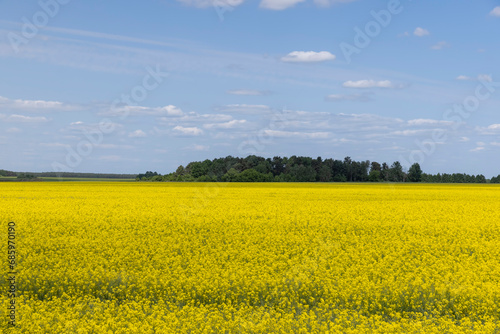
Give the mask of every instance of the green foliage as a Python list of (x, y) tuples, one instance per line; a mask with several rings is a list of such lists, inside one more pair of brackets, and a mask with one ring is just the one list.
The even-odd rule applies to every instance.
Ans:
[(408, 174), (408, 178), (410, 182), (421, 182), (422, 178), (422, 171), (420, 166), (418, 163), (414, 163), (410, 168)]
[[(446, 173), (442, 174), (439, 173), (435, 175), (430, 174), (422, 173), (422, 182), (433, 183), (486, 183), (487, 181), (484, 175), (479, 175), (475, 176), (461, 173), (447, 174)], [(495, 183), (495, 178), (490, 179), (490, 183)]]
[(371, 182), (377, 182), (381, 181), (381, 172), (378, 170), (371, 170), (369, 175), (368, 180)]
[(17, 176), (17, 173), (14, 172), (1, 169), (0, 170), (0, 176), (3, 177), (13, 177)]
[[(487, 179), (483, 175), (451, 174), (439, 174), (435, 175), (425, 174), (418, 163), (414, 163), (406, 173), (399, 161), (393, 162), (391, 166), (386, 163), (382, 163), (366, 161), (356, 161), (347, 156), (343, 160), (315, 158), (300, 156), (266, 158), (252, 155), (245, 158), (234, 157), (230, 156), (208, 160), (191, 162), (185, 167), (181, 165), (172, 173), (164, 175), (149, 171), (136, 177), (137, 181), (176, 182), (308, 182), (417, 182), (440, 183), (486, 183)], [(490, 183), (500, 183), (500, 175), (491, 179)]]
[(35, 176), (31, 174), (29, 174), (21, 173), (17, 175), (17, 179), (28, 180), (36, 179), (35, 178)]

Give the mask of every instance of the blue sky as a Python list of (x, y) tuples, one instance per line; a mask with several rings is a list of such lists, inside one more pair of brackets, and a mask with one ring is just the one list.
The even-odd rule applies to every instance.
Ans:
[(232, 155), (243, 157), (253, 153), (264, 157), (301, 155), (387, 162), (401, 161), (405, 167), (418, 161), (425, 172), (463, 172), (491, 177), (500, 174), (500, 81), (499, 60), (500, 1), (445, 0), (441, 1), (295, 0), (160, 0), (137, 2), (56, 0), (26, 1), (2, 0), (0, 7), (0, 168), (19, 171), (61, 171), (139, 173), (151, 169), (165, 174), (189, 162)]

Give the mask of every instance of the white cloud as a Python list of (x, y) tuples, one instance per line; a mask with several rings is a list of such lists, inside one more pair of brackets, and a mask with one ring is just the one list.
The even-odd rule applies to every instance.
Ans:
[(460, 76), (456, 77), (456, 80), (464, 81), (473, 80), (473, 78), (463, 75), (458, 75)]
[(331, 94), (326, 97), (327, 102), (328, 101), (339, 102), (346, 101), (365, 102), (372, 101), (372, 98), (366, 94), (354, 94), (350, 95), (338, 94)]
[(246, 123), (248, 121), (244, 120), (233, 120), (223, 123), (217, 123), (205, 124), (203, 127), (207, 129), (230, 129), (238, 127)]
[(128, 135), (131, 138), (142, 138), (147, 137), (147, 134), (143, 131), (139, 129), (140, 130), (136, 130), (132, 132)]
[(413, 126), (417, 126), (436, 125), (452, 125), (455, 123), (451, 121), (436, 120), (432, 119), (414, 119), (408, 121), (408, 125)]
[(320, 62), (332, 60), (335, 60), (336, 56), (326, 51), (317, 52), (311, 51), (294, 51), (283, 57), (280, 59), (284, 62)]
[(172, 126), (182, 125), (183, 126), (196, 126), (198, 127), (204, 124), (215, 123), (227, 122), (233, 120), (233, 118), (231, 115), (223, 114), (199, 114), (195, 112), (189, 112), (183, 116), (176, 118), (162, 117), (157, 120), (163, 125)]
[(392, 135), (409, 136), (419, 135), (425, 133), (432, 131), (431, 129), (420, 129), (416, 130), (400, 130), (392, 132), (391, 133)]
[(490, 13), (491, 16), (500, 17), (500, 6), (498, 6), (494, 8)]
[(121, 160), (123, 159), (119, 156), (115, 155), (110, 155), (106, 156), (101, 156), (97, 159), (104, 161), (112, 162), (116, 162)]
[(81, 109), (79, 106), (65, 104), (57, 101), (33, 100), (11, 99), (0, 96), (0, 109), (18, 110), (22, 110), (28, 112), (34, 112), (45, 111), (43, 112), (52, 111), (69, 111)]
[(13, 114), (15, 115), (11, 115), (6, 118), (6, 121), (10, 122), (14, 122), (33, 123), (37, 123), (46, 122), (49, 120), (45, 117), (33, 117), (21, 115)]
[(444, 41), (440, 41), (442, 42), (439, 42), (431, 47), (431, 49), (436, 50), (441, 50), (441, 49), (450, 47), (450, 44)]
[(480, 80), (486, 81), (488, 82), (492, 82), (493, 80), (491, 75), (483, 74), (479, 74), (481, 75), (478, 75), (477, 79)]
[(314, 1), (318, 6), (323, 7), (327, 7), (331, 5), (339, 4), (344, 3), (348, 3), (353, 2), (358, 0), (314, 0)]
[(259, 7), (272, 10), (283, 10), (292, 7), (301, 2), (303, 2), (306, 0), (262, 0)]
[(414, 35), (420, 37), (426, 36), (431, 34), (430, 33), (428, 30), (427, 30), (420, 27), (417, 27), (414, 32)]
[(186, 150), (195, 151), (208, 151), (210, 147), (206, 145), (202, 145), (194, 144), (183, 148)]
[(22, 130), (18, 128), (14, 127), (10, 128), (5, 131), (8, 133), (18, 133), (22, 132)]
[(229, 94), (234, 95), (243, 95), (254, 96), (258, 96), (267, 95), (268, 93), (268, 92), (256, 90), (231, 90), (226, 92)]
[(94, 146), (101, 149), (114, 149), (112, 150), (120, 149), (129, 150), (134, 148), (134, 146), (128, 145), (107, 144), (100, 144)]
[(475, 148), (470, 150), (470, 152), (478, 152), (483, 150), (486, 148), (483, 146), (479, 146)]
[(361, 80), (357, 81), (347, 81), (343, 83), (343, 87), (350, 88), (394, 88), (394, 85), (388, 80), (381, 81), (367, 80)]
[(214, 7), (236, 7), (242, 4), (246, 0), (177, 0), (177, 1), (182, 3), (185, 5), (200, 8), (205, 8), (213, 6)]
[(238, 104), (233, 104), (224, 106), (217, 108), (217, 111), (224, 112), (234, 113), (249, 114), (257, 114), (268, 113), (272, 110), (269, 106), (265, 105), (258, 105)]
[(464, 137), (466, 136), (459, 138), (459, 142), (466, 142), (470, 141), (470, 138), (468, 137)]
[(128, 117), (126, 116), (180, 116), (184, 115), (183, 111), (179, 108), (173, 105), (166, 105), (168, 106), (152, 108), (140, 106), (125, 106), (113, 108), (104, 112), (100, 113), (101, 115), (117, 117), (116, 116)]
[(487, 129), (492, 130), (500, 130), (500, 124), (491, 124), (493, 125), (489, 125), (487, 128)]
[(267, 130), (263, 130), (263, 131), (265, 135), (270, 137), (287, 138), (293, 137), (294, 138), (320, 139), (325, 139), (329, 137), (329, 133), (327, 132), (299, 132), (285, 131), (277, 130), (265, 129)]
[(178, 133), (183, 135), (196, 136), (203, 134), (203, 130), (199, 129), (201, 128), (194, 127), (190, 127), (176, 126), (173, 130)]
[(493, 80), (491, 75), (484, 74), (480, 74), (475, 78), (464, 75), (459, 75), (457, 78), (456, 76), (456, 80), (463, 81), (469, 81), (480, 80), (485, 81), (492, 82)]
[[(306, 1), (304, 0), (262, 0), (259, 7), (274, 10), (282, 10), (293, 7), (297, 4)], [(358, 0), (314, 0), (315, 4), (320, 7), (328, 7), (332, 5), (357, 1)], [(188, 0), (177, 0), (180, 1), (190, 1)]]
[(484, 135), (498, 135), (500, 132), (500, 124), (492, 124), (486, 127), (476, 127), (475, 129), (479, 134)]
[(54, 143), (40, 143), (39, 145), (43, 147), (63, 148), (70, 147), (70, 145), (68, 144), (60, 143), (56, 142)]

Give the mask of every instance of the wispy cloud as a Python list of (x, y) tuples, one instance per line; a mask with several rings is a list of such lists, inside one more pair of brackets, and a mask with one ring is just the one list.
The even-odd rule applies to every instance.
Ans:
[(195, 151), (208, 151), (210, 148), (210, 146), (206, 145), (194, 144), (183, 148), (184, 150)]
[(259, 105), (237, 104), (229, 104), (231, 105), (221, 106), (216, 108), (217, 111), (227, 113), (251, 114), (259, 114), (268, 113), (272, 110), (269, 106), (265, 105)]
[[(8, 116), (4, 116), (3, 120), (6, 122), (11, 122), (30, 123), (43, 123), (48, 121), (49, 120), (45, 117), (34, 117), (22, 115), (15, 114)], [(0, 119), (2, 118), (1, 116)]]
[(444, 41), (442, 41), (432, 46), (431, 45), (431, 49), (436, 50), (441, 50), (445, 48), (449, 48), (451, 46), (448, 42)]
[(205, 8), (213, 6), (219, 6), (223, 4), (227, 6), (235, 7), (240, 5), (244, 3), (245, 0), (176, 0), (179, 2), (185, 5), (200, 8)]
[(327, 132), (301, 132), (289, 131), (275, 130), (268, 129), (264, 130), (265, 135), (273, 137), (284, 138), (289, 138), (291, 137), (296, 138), (319, 139), (325, 139), (329, 137), (329, 133)]
[(306, 1), (304, 0), (262, 0), (260, 4), (260, 7), (265, 9), (276, 10), (283, 10), (294, 6), (299, 3)]
[(470, 150), (470, 152), (479, 152), (485, 150), (485, 147), (483, 146), (478, 146), (475, 148)]
[(461, 81), (474, 81), (481, 80), (489, 82), (492, 82), (493, 80), (491, 75), (483, 74), (481, 74), (476, 77), (471, 77), (464, 75), (458, 75), (460, 76), (456, 77), (456, 80)]
[(382, 81), (368, 80), (360, 80), (358, 81), (347, 81), (343, 83), (343, 87), (350, 88), (395, 88), (395, 87), (391, 81), (387, 80)]
[(203, 130), (197, 127), (189, 127), (177, 126), (173, 129), (175, 133), (183, 135), (192, 136), (198, 136), (202, 134), (203, 134)]
[(143, 131), (139, 129), (132, 132), (128, 135), (131, 138), (142, 138), (147, 137), (147, 134)]
[(454, 122), (450, 121), (439, 120), (429, 119), (414, 119), (408, 121), (408, 125), (413, 126), (428, 126), (430, 125), (435, 126), (433, 125), (449, 126), (455, 124)]
[(173, 105), (166, 105), (168, 106), (152, 108), (141, 106), (124, 106), (112, 108), (101, 112), (100, 115), (107, 116), (121, 116), (125, 115), (130, 116), (180, 116), (184, 115), (183, 111), (179, 108)]
[(350, 94), (352, 95), (346, 94), (331, 94), (326, 97), (327, 102), (328, 101), (337, 102), (349, 101), (358, 102), (366, 102), (373, 101), (372, 97), (370, 95), (366, 94)]
[(500, 6), (498, 6), (494, 8), (490, 13), (491, 16), (500, 17)]
[(203, 127), (206, 129), (231, 129), (239, 127), (247, 123), (247, 121), (245, 120), (232, 120), (227, 122), (221, 123), (217, 123), (205, 124)]
[(294, 51), (283, 57), (280, 59), (284, 62), (303, 62), (307, 63), (316, 62), (322, 62), (336, 59), (336, 56), (326, 51), (317, 52), (311, 51)]
[(419, 37), (423, 37), (431, 34), (430, 33), (428, 30), (427, 30), (423, 28), (419, 27), (417, 27), (414, 31), (414, 35)]
[(235, 95), (258, 96), (268, 95), (269, 93), (268, 91), (252, 90), (247, 90), (241, 89), (243, 90), (231, 90), (227, 91), (228, 94)]
[(358, 0), (314, 0), (314, 1), (318, 6), (323, 7), (327, 7), (333, 5), (347, 3), (353, 2)]
[(13, 128), (8, 128), (6, 131), (6, 133), (13, 134), (17, 133), (21, 133), (22, 131), (22, 130), (16, 127), (11, 127)]
[(56, 101), (34, 100), (12, 99), (0, 96), (0, 110), (21, 110), (27, 112), (40, 112), (63, 111), (72, 111), (82, 109), (79, 106), (66, 104), (62, 102)]

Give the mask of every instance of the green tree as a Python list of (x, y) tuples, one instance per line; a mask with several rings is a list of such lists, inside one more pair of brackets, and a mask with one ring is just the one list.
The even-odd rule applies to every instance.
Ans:
[(239, 173), (235, 168), (231, 168), (227, 173), (223, 175), (222, 180), (222, 181), (227, 182), (236, 182)]
[(389, 169), (390, 181), (395, 182), (403, 182), (405, 177), (401, 163), (399, 161), (395, 161), (391, 166), (390, 171)]
[(318, 174), (320, 183), (321, 182), (327, 182), (331, 181), (331, 168), (326, 165), (322, 165), (320, 169)]
[(369, 174), (368, 181), (373, 182), (379, 182), (380, 180), (380, 176), (381, 174), (379, 170), (371, 170)]
[(414, 163), (410, 168), (408, 171), (408, 178), (410, 182), (421, 182), (422, 180), (422, 171), (420, 166), (418, 163)]

